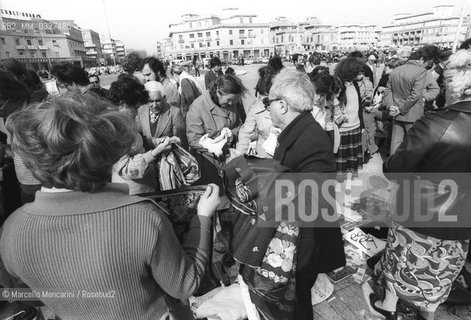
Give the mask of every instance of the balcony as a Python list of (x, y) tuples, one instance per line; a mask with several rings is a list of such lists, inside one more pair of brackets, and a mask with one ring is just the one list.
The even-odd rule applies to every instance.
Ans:
[(26, 50), (26, 46), (24, 45), (16, 45), (16, 49), (19, 50)]
[(205, 41), (212, 41), (212, 38), (211, 37), (207, 37), (206, 36)]
[(239, 39), (247, 39), (247, 36), (245, 35), (239, 35)]
[(96, 51), (87, 51), (86, 54), (89, 55), (96, 55), (99, 53)]
[(39, 46), (39, 50), (48, 50), (48, 47), (43, 45), (39, 45), (38, 48)]
[(27, 45), (27, 48), (30, 50), (36, 50), (39, 48), (35, 45)]

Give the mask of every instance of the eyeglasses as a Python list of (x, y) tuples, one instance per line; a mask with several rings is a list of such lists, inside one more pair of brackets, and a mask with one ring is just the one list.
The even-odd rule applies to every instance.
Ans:
[(91, 84), (99, 84), (99, 81), (90, 81)]
[(278, 98), (276, 99), (270, 99), (267, 97), (266, 97), (262, 99), (262, 101), (264, 105), (265, 109), (267, 109), (268, 110), (271, 104), (272, 103), (276, 101), (278, 101), (283, 100)]

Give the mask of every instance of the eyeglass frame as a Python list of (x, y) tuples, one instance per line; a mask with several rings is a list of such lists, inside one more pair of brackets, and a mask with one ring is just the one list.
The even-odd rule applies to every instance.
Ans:
[(274, 99), (270, 99), (267, 97), (266, 97), (262, 99), (262, 103), (263, 103), (266, 110), (269, 110), (271, 103), (273, 103), (273, 102), (282, 100), (284, 99), (278, 98)]

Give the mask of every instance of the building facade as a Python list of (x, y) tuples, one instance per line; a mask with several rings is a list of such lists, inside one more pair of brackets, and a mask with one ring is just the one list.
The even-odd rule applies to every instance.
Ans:
[(104, 62), (104, 58), (102, 50), (102, 47), (99, 34), (95, 31), (90, 29), (85, 29), (81, 30), (84, 43), (86, 49), (87, 49), (86, 53), (87, 57), (94, 59), (99, 64)]
[(431, 44), (436, 45), (442, 48), (452, 48), (456, 36), (458, 36), (458, 44), (466, 39), (469, 28), (471, 24), (471, 17), (468, 15), (464, 17), (460, 31), (458, 28), (460, 17), (456, 7), (452, 5), (441, 5), (433, 7), (432, 11), (413, 15), (409, 14), (398, 14), (392, 23), (383, 27), (382, 33), (380, 39), (380, 45), (384, 47), (387, 46), (402, 46), (406, 45), (413, 46), (421, 46), (427, 44)]
[(170, 30), (169, 35), (170, 41), (170, 46), (164, 45), (166, 58), (190, 60), (194, 58), (204, 58), (216, 56), (223, 60), (228, 61), (241, 57), (250, 58), (267, 57), (273, 53), (273, 47), (269, 38), (269, 24), (265, 23), (258, 23), (256, 20), (257, 15), (240, 14), (237, 9), (227, 9), (223, 16), (210, 15), (212, 16), (202, 16), (194, 14), (187, 14), (182, 17), (182, 22), (174, 23), (169, 25)]
[(87, 57), (82, 34), (79, 28), (75, 25), (73, 20), (48, 20), (42, 19), (40, 15), (28, 13), (13, 11), (6, 9), (0, 9), (0, 58), (13, 58), (23, 63), (29, 68), (35, 70), (50, 69), (53, 64), (64, 62), (72, 62), (80, 65), (83, 67), (89, 67), (95, 65), (95, 61)]
[(338, 34), (337, 38), (339, 50), (367, 50), (376, 47), (380, 37), (381, 31), (382, 30), (375, 25), (359, 24), (347, 24), (338, 26)]
[(334, 26), (321, 23), (321, 21), (316, 18), (308, 19), (307, 23), (304, 27), (304, 40), (303, 46), (309, 51), (328, 51), (337, 50), (339, 46), (338, 41), (338, 28)]
[(270, 34), (272, 42), (274, 46), (275, 54), (285, 58), (289, 58), (292, 54), (304, 51), (304, 48), (301, 47), (304, 37), (304, 31), (301, 26), (293, 22), (286, 19), (286, 17), (281, 16), (276, 18), (274, 22), (270, 23)]
[(100, 39), (102, 47), (102, 51), (104, 56), (105, 64), (109, 65), (116, 64), (120, 64), (122, 61), (126, 53), (125, 44), (120, 40), (110, 38), (108, 35), (100, 34)]

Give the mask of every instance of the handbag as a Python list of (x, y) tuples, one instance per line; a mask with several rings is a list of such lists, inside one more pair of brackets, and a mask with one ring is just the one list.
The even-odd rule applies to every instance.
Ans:
[(192, 155), (178, 144), (173, 144), (171, 149), (168, 153), (161, 156), (158, 163), (159, 175), (159, 179), (161, 190), (172, 190), (177, 189), (185, 185), (190, 185), (196, 182), (201, 177), (198, 163)]

